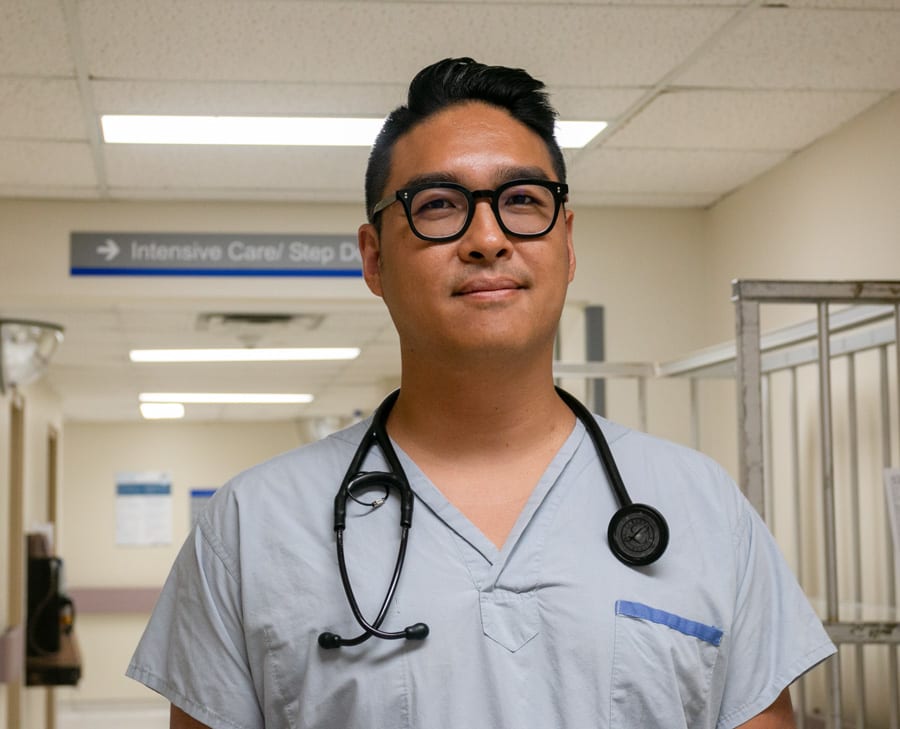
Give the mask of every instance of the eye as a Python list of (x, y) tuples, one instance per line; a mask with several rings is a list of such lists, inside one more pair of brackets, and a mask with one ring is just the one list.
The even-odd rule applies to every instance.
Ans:
[(515, 186), (504, 191), (500, 203), (503, 208), (521, 210), (529, 210), (551, 206), (553, 201), (552, 193), (544, 187), (533, 185), (524, 185), (520, 186)]
[(416, 193), (411, 202), (410, 209), (414, 217), (438, 217), (460, 213), (465, 214), (467, 205), (465, 196), (457, 190), (445, 188), (427, 188)]
[(418, 211), (429, 210), (436, 210), (453, 207), (452, 201), (444, 196), (436, 195), (428, 197), (429, 199), (421, 201), (417, 209)]
[(533, 204), (537, 202), (531, 195), (523, 191), (522, 192), (518, 192), (508, 195), (505, 199), (506, 204), (511, 205), (526, 205)]

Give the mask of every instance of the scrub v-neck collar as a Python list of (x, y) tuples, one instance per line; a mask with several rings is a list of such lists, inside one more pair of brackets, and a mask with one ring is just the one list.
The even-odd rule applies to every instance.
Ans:
[(482, 557), (490, 565), (500, 568), (512, 552), (547, 496), (558, 481), (561, 474), (572, 458), (586, 434), (586, 430), (582, 423), (576, 419), (573, 429), (537, 482), (502, 547), (498, 549), (457, 507), (453, 505), (404, 451), (392, 441), (410, 484), (418, 500)]

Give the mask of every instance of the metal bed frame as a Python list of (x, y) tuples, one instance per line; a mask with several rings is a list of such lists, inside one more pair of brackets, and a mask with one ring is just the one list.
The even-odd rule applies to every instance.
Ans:
[[(831, 729), (872, 727), (867, 696), (885, 692), (890, 729), (900, 729), (900, 672), (897, 665), (900, 640), (894, 558), (886, 516), (877, 527), (883, 541), (864, 545), (878, 559), (865, 561), (863, 539), (872, 537), (870, 524), (861, 524), (860, 497), (881, 493), (882, 483), (860, 482), (860, 445), (871, 462), (873, 451), (880, 451), (881, 469), (900, 466), (900, 423), (895, 436), (891, 435), (892, 409), (900, 422), (900, 364), (896, 343), (900, 341), (900, 281), (789, 281), (741, 280), (733, 282), (736, 342), (711, 348), (666, 363), (555, 363), (555, 377), (586, 377), (588, 395), (596, 379), (623, 378), (636, 380), (639, 428), (648, 428), (647, 381), (660, 378), (684, 378), (690, 385), (690, 445), (700, 447), (700, 382), (712, 378), (735, 378), (737, 399), (738, 481), (744, 494), (795, 556), (792, 565), (804, 589), (819, 608), (826, 629), (840, 652), (813, 671), (793, 688), (799, 729), (825, 725)], [(815, 307), (815, 319), (762, 334), (760, 307), (797, 304)], [(864, 620), (862, 572), (865, 565), (883, 585), (885, 620)], [(842, 388), (842, 431), (836, 445), (833, 415), (833, 390)], [(860, 380), (857, 364), (864, 356), (877, 369), (877, 383)], [(775, 477), (773, 449), (788, 448), (784, 477)], [(815, 703), (825, 705), (823, 716), (808, 715), (810, 684), (814, 684)], [(877, 422), (878, 437), (860, 433), (860, 406), (866, 423)], [(872, 665), (886, 653), (887, 671), (871, 671)], [(836, 512), (837, 497), (850, 503), (849, 514)], [(835, 379), (836, 364), (847, 373), (845, 381)], [(804, 529), (812, 514), (821, 518), (821, 523)], [(786, 397), (775, 403), (775, 388), (786, 390)], [(852, 610), (839, 602), (842, 594), (854, 604)], [(836, 455), (845, 467), (836, 476)], [(803, 460), (814, 455), (815, 469)], [(802, 428), (813, 433), (801, 441)], [(806, 549), (812, 541), (817, 554)], [(896, 397), (890, 395), (893, 377)], [(790, 509), (778, 511), (785, 501)]]

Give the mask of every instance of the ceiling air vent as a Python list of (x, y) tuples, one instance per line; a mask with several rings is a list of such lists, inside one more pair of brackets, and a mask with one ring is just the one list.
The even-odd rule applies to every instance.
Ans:
[(325, 318), (322, 314), (267, 312), (211, 312), (198, 314), (196, 330), (235, 338), (247, 347), (272, 346), (288, 343), (295, 343), (305, 334), (315, 330), (321, 325)]

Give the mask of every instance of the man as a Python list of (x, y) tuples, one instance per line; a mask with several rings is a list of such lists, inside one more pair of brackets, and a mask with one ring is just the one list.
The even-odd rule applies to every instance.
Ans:
[[(622, 563), (611, 552), (605, 527), (618, 506), (587, 430), (554, 389), (551, 368), (555, 331), (575, 264), (572, 236), (573, 213), (565, 207), (565, 165), (553, 135), (554, 114), (539, 83), (524, 72), (449, 58), (422, 71), (411, 84), (408, 104), (390, 115), (371, 155), (367, 179), (368, 222), (358, 232), (365, 282), (385, 302), (399, 333), (402, 355), (401, 391), (385, 421), (391, 444), (356, 451), (370, 427), (366, 422), (243, 473), (219, 491), (180, 555), (128, 672), (172, 701), (172, 728), (330, 727), (640, 728), (786, 728), (794, 725), (787, 685), (835, 651), (758, 517), (720, 468), (695, 452), (599, 421), (633, 499), (655, 505), (669, 522), (669, 549), (651, 565)], [(382, 597), (392, 579), (400, 499), (391, 486), (379, 500), (367, 481), (347, 498), (346, 530), (333, 531), (332, 500), (346, 471), (382, 472), (393, 457), (408, 477), (416, 500), (405, 563), (392, 602)], [(346, 567), (362, 618), (384, 632), (411, 631), (410, 640), (341, 641), (357, 631), (334, 554), (336, 536), (347, 552)]]

